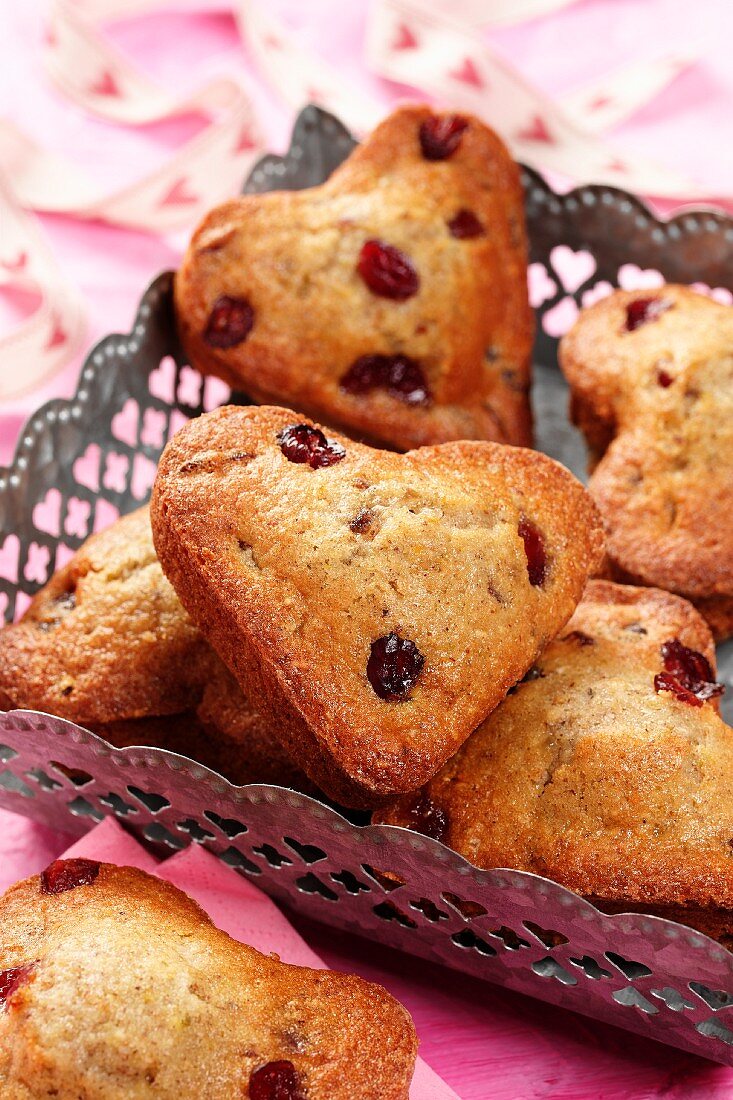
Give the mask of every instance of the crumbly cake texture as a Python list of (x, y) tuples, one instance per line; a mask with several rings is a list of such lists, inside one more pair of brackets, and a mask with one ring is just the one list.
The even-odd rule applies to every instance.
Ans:
[[(155, 1096), (165, 1100), (193, 1097), (209, 1100), (284, 1098), (296, 1100), (406, 1100), (418, 1049), (415, 1031), (407, 1011), (382, 988), (354, 976), (287, 965), (234, 940), (215, 927), (203, 911), (181, 891), (136, 869), (70, 859), (51, 866), (46, 875), (25, 880), (0, 897), (0, 973), (21, 969), (20, 980), (5, 982), (0, 1007), (0, 1092), (5, 1100), (32, 1100), (51, 1096), (61, 1100), (135, 1100)], [(263, 1080), (279, 1073), (288, 1086), (268, 1091)]]
[[(215, 208), (198, 227), (176, 278), (175, 297), (180, 337), (193, 365), (262, 401), (291, 406), (359, 437), (399, 450), (455, 439), (486, 439), (530, 446), (531, 422), (528, 394), (534, 322), (527, 295), (527, 248), (520, 172), (497, 135), (474, 116), (434, 115), (426, 106), (406, 106), (391, 114), (322, 186), (305, 191), (243, 196)], [(426, 398), (402, 363), (375, 365), (393, 381), (352, 392), (341, 383), (354, 364), (364, 356), (409, 357), (429, 391)], [(452, 118), (461, 126), (454, 149), (439, 159), (427, 159), (421, 144), (421, 128), (450, 127)], [(387, 252), (361, 260), (368, 241), (399, 250), (399, 261)], [(370, 280), (381, 279), (381, 292), (375, 292), (358, 270), (366, 261)]]
[(138, 510), (89, 538), (68, 563), (37, 593), (20, 622), (0, 631), (0, 695), (73, 721), (94, 724), (181, 712), (194, 705), (203, 687), (208, 647), (186, 613), (157, 561), (151, 536), (148, 509)]
[(669, 285), (650, 291), (618, 291), (586, 310), (560, 344), (560, 363), (572, 389), (572, 415), (587, 437), (597, 463), (588, 486), (601, 511), (607, 531), (609, 558), (615, 579), (664, 588), (691, 599), (707, 619), (719, 640), (733, 634), (733, 310), (685, 287)]
[(592, 580), (571, 621), (539, 659), (536, 667), (427, 786), (377, 816), (383, 823), (418, 828), (432, 822), (433, 834), (479, 867), (511, 867), (549, 877), (611, 910), (643, 909), (679, 920), (733, 944), (733, 790), (733, 731), (721, 720), (715, 699), (696, 705), (679, 700), (672, 691), (655, 690), (655, 676), (664, 669), (661, 646), (675, 638), (707, 659), (714, 675), (715, 655), (710, 629), (690, 603), (666, 592)]
[[(344, 805), (372, 805), (425, 783), (502, 698), (571, 615), (603, 550), (600, 522), (588, 494), (566, 469), (540, 453), (486, 442), (455, 442), (399, 455), (373, 449), (306, 424), (293, 411), (266, 407), (224, 407), (188, 423), (169, 443), (161, 459), (150, 509), (159, 559), (187, 609), (248, 694), (275, 716), (288, 752), (325, 792)], [(315, 441), (313, 452), (292, 445), (299, 436)], [(317, 468), (300, 458), (310, 453)]]
[(154, 550), (148, 508), (141, 508), (89, 538), (69, 562), (36, 595), (21, 620), (0, 630), (0, 708), (41, 710), (85, 726), (118, 747), (141, 745), (163, 748), (192, 758), (239, 784), (257, 782), (282, 784), (312, 793), (316, 789), (290, 759), (279, 740), (199, 633), (164, 575)]

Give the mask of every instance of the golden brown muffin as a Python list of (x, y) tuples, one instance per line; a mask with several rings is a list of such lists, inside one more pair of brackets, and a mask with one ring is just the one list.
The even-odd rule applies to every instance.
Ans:
[(429, 832), (480, 867), (509, 867), (547, 876), (615, 912), (636, 908), (668, 916), (733, 943), (733, 731), (718, 716), (714, 645), (707, 624), (688, 602), (665, 592), (593, 580), (568, 626), (540, 657), (536, 667), (423, 790), (407, 797), (379, 816), (381, 821)]
[(570, 616), (602, 551), (600, 523), (588, 494), (567, 470), (540, 453), (486, 442), (457, 442), (398, 455), (370, 448), (302, 422), (293, 411), (269, 407), (224, 407), (188, 423), (169, 443), (161, 460), (150, 506), (155, 543), (163, 567), (193, 619), (263, 712), (278, 714), (287, 752), (328, 795), (345, 805), (372, 805), (425, 783), (500, 700)]
[(12, 887), (0, 900), (0, 1094), (4, 1100), (139, 1100), (183, 1100), (406, 1100), (418, 1048), (409, 1013), (382, 988), (351, 975), (287, 965), (236, 941), (215, 927), (200, 907), (178, 889), (136, 869), (74, 859), (57, 861), (41, 874)]
[(154, 550), (148, 508), (142, 508), (89, 538), (69, 562), (37, 593), (21, 621), (0, 630), (0, 708), (39, 710), (65, 718), (92, 730), (117, 747), (136, 745), (159, 747), (193, 758), (239, 784), (257, 782), (282, 784), (312, 793), (315, 788), (289, 758), (281, 743), (195, 628), (162, 571)]
[(201, 694), (209, 648), (183, 609), (155, 556), (147, 507), (126, 516), (90, 538), (65, 566), (37, 593), (20, 622), (0, 631), (0, 693), (34, 708), (86, 724), (178, 713), (194, 705)]
[(718, 639), (733, 634), (733, 309), (681, 286), (666, 286), (652, 292), (618, 291), (584, 312), (560, 345), (560, 363), (572, 389), (572, 413), (599, 461), (590, 480), (590, 490), (600, 508), (607, 531), (609, 559), (616, 579), (664, 588), (691, 599), (708, 620)]
[(192, 364), (263, 401), (288, 405), (363, 438), (400, 450), (454, 439), (471, 438), (531, 445), (531, 418), (528, 396), (534, 321), (527, 297), (527, 247), (519, 170), (497, 135), (474, 116), (437, 115), (424, 105), (395, 110), (322, 186), (305, 191), (243, 196), (215, 208), (197, 229), (176, 279), (175, 296), (179, 333)]

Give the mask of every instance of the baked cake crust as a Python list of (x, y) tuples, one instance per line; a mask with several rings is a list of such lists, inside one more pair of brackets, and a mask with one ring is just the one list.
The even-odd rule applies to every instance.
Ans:
[[(419, 785), (434, 773), (525, 671), (574, 610), (589, 573), (598, 566), (602, 547), (600, 524), (588, 494), (566, 469), (540, 453), (483, 442), (458, 442), (398, 455), (373, 450), (331, 432), (327, 438), (292, 411), (267, 407), (224, 407), (187, 424), (169, 443), (161, 459), (151, 504), (154, 539), (161, 563), (187, 609), (248, 694), (278, 719), (287, 750), (325, 792), (345, 805), (369, 805)], [(401, 644), (406, 665), (413, 661), (410, 690), (390, 700), (380, 696), (369, 668), (389, 639)], [(327, 467), (289, 460), (283, 449), (291, 429), (322, 438)], [(547, 576), (533, 584), (521, 527), (525, 520), (544, 543)]]
[[(531, 445), (531, 417), (528, 398), (534, 320), (527, 294), (527, 246), (519, 169), (496, 134), (474, 116), (459, 116), (465, 124), (453, 153), (439, 160), (428, 160), (421, 150), (420, 128), (458, 116), (436, 115), (425, 106), (406, 106), (392, 113), (322, 186), (305, 191), (241, 196), (214, 209), (197, 229), (175, 280), (175, 299), (180, 337), (192, 364), (204, 373), (213, 373), (262, 402), (289, 405), (355, 435), (400, 450), (453, 439), (472, 438)], [(340, 384), (357, 359), (372, 356), (405, 356), (418, 365), (430, 395), (426, 401), (404, 383), (353, 393)], [(398, 249), (411, 268), (401, 299), (374, 292), (359, 272), (361, 250), (369, 240)], [(235, 305), (224, 328), (222, 302)]]
[[(188, 897), (173, 886), (132, 868), (72, 860), (50, 866), (46, 887), (38, 875), (19, 883), (0, 898), (0, 972), (30, 967), (0, 1003), (0, 1093), (4, 1100), (30, 1100), (50, 1096), (63, 1100), (142, 1100), (154, 1095), (162, 1100), (230, 1100), (252, 1096), (251, 1076), (272, 1063), (288, 1063), (298, 1088), (277, 1095), (310, 1100), (406, 1100), (417, 1053), (417, 1036), (407, 1011), (382, 988), (351, 975), (286, 965), (230, 938)], [(84, 884), (68, 888), (76, 873)]]
[(609, 558), (615, 579), (664, 588), (692, 600), (708, 620), (719, 640), (733, 634), (733, 309), (682, 286), (667, 285), (653, 291), (618, 291), (586, 310), (560, 344), (560, 363), (572, 389), (572, 415), (587, 437), (597, 463), (588, 486), (601, 511), (606, 526)]
[(730, 840), (733, 835), (733, 732), (719, 716), (716, 698), (694, 706), (667, 690), (655, 690), (655, 676), (663, 669), (662, 645), (676, 638), (706, 658), (714, 676), (716, 655), (708, 626), (688, 601), (662, 591), (592, 580), (571, 621), (540, 657), (535, 668), (423, 790), (407, 796), (377, 818), (384, 823), (418, 828), (428, 806), (442, 824), (440, 839), (479, 867), (512, 867), (551, 878), (614, 912), (635, 908), (667, 915), (733, 942), (733, 869)]
[(259, 714), (193, 624), (162, 571), (154, 550), (148, 508), (141, 508), (89, 538), (69, 562), (37, 593), (20, 622), (0, 629), (0, 709), (39, 709), (86, 727), (116, 746), (156, 746), (190, 757), (240, 784), (255, 782), (280, 784), (314, 794), (315, 788), (287, 754), (267, 721)]

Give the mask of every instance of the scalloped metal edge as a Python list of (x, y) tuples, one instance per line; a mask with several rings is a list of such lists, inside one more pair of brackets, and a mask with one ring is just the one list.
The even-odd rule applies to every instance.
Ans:
[(19, 709), (0, 712), (0, 717), (28, 723), (35, 729), (51, 730), (54, 736), (69, 737), (75, 744), (90, 748), (94, 755), (128, 763), (131, 769), (155, 769), (161, 763), (176, 775), (182, 773), (197, 783), (205, 783), (216, 797), (230, 800), (235, 805), (249, 804), (286, 799), (291, 808), (301, 808), (318, 816), (323, 821), (339, 821), (339, 832), (354, 833), (373, 838), (377, 845), (384, 834), (397, 838), (401, 846), (429, 854), (435, 861), (460, 875), (468, 877), (478, 886), (503, 887), (509, 882), (522, 891), (527, 883), (556, 898), (567, 911), (588, 912), (592, 918), (610, 928), (623, 922), (645, 938), (650, 921), (669, 941), (684, 936), (690, 946), (702, 951), (716, 964), (726, 960), (733, 977), (733, 953), (707, 935), (691, 927), (653, 914), (628, 911), (612, 914), (605, 913), (579, 894), (546, 877), (508, 867), (480, 868), (441, 842), (403, 827), (378, 824), (358, 825), (352, 823), (334, 808), (312, 797), (289, 788), (267, 784), (234, 785), (222, 775), (188, 757), (163, 749), (141, 745), (117, 748), (92, 731), (67, 720), (39, 711)]
[[(711, 232), (718, 232), (720, 227), (724, 227), (728, 239), (733, 241), (733, 216), (723, 209), (712, 204), (689, 204), (670, 216), (658, 215), (649, 203), (634, 193), (611, 185), (590, 183), (576, 186), (565, 192), (556, 192), (537, 170), (520, 163), (522, 178), (528, 201), (537, 200), (548, 206), (552, 213), (559, 213), (563, 210), (573, 213), (582, 206), (587, 205), (587, 195), (597, 199), (607, 195), (612, 197), (614, 203), (628, 203), (630, 213), (633, 209), (649, 223), (660, 229), (664, 235), (657, 239), (661, 245), (665, 240), (676, 240), (684, 234), (695, 234), (699, 231), (698, 219), (707, 218), (714, 224), (707, 226)], [(674, 230), (669, 233), (670, 226)]]

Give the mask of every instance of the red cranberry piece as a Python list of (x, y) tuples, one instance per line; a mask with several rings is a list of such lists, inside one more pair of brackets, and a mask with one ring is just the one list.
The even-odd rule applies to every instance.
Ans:
[(349, 526), (350, 530), (356, 534), (362, 534), (367, 533), (375, 518), (373, 510), (368, 509), (363, 509), (350, 521)]
[(662, 672), (655, 675), (654, 682), (654, 688), (657, 693), (667, 691), (671, 693), (679, 700), (693, 706), (699, 707), (703, 705), (703, 700), (683, 686), (678, 679), (671, 674), (666, 672)]
[(361, 250), (357, 270), (370, 290), (377, 295), (394, 300), (405, 300), (417, 293), (419, 286), (419, 277), (409, 258), (397, 248), (376, 239), (370, 239), (365, 242)]
[(419, 130), (419, 140), (423, 156), (430, 161), (436, 161), (449, 158), (459, 146), (463, 133), (468, 126), (468, 120), (459, 115), (447, 115), (441, 116), (433, 115), (422, 123)]
[(283, 455), (292, 463), (307, 464), (313, 469), (332, 466), (343, 459), (346, 453), (344, 448), (339, 443), (327, 439), (321, 430), (306, 424), (297, 424), (288, 427), (279, 432), (277, 438)]
[(434, 839), (441, 841), (445, 838), (448, 828), (448, 818), (444, 809), (436, 804), (426, 793), (421, 793), (418, 800), (409, 808), (410, 828)]
[(485, 230), (483, 225), (475, 214), (470, 210), (463, 208), (448, 222), (448, 227), (451, 234), (454, 238), (461, 239), (471, 239), (485, 235)]
[(28, 980), (37, 963), (28, 964), (2, 971), (0, 971), (0, 1011), (6, 1006), (17, 989)]
[(406, 698), (419, 677), (424, 665), (425, 659), (411, 640), (401, 638), (397, 633), (393, 632), (388, 635), (381, 637), (372, 643), (370, 655), (367, 664), (367, 675), (373, 689), (380, 698), (391, 702)]
[(299, 1076), (292, 1062), (285, 1060), (270, 1061), (250, 1074), (249, 1085), (249, 1094), (250, 1100), (303, 1100), (303, 1095), (300, 1090)]
[(353, 395), (363, 394), (377, 388), (386, 389), (393, 397), (410, 405), (427, 405), (430, 400), (428, 385), (422, 370), (418, 362), (405, 355), (388, 355), (374, 354), (359, 357), (340, 381), (341, 388)]
[(629, 303), (626, 310), (626, 330), (630, 332), (634, 331), (643, 325), (657, 320), (674, 304), (670, 301), (662, 298), (645, 297), (636, 299)]
[(75, 888), (93, 883), (99, 874), (100, 866), (98, 862), (83, 858), (61, 859), (52, 862), (41, 874), (41, 893), (53, 895), (59, 894)]
[(534, 586), (542, 586), (547, 576), (547, 560), (543, 536), (535, 525), (524, 516), (519, 523), (518, 532), (523, 541), (527, 562), (527, 566), (530, 583)]
[(654, 683), (656, 691), (670, 691), (680, 700), (695, 706), (700, 706), (703, 702), (722, 694), (725, 686), (716, 682), (710, 663), (703, 654), (684, 645), (677, 637), (664, 643), (660, 648), (665, 671), (656, 675)]
[(221, 295), (214, 301), (203, 336), (205, 342), (214, 348), (227, 349), (244, 342), (253, 326), (255, 317), (253, 308), (247, 300), (226, 295)]

